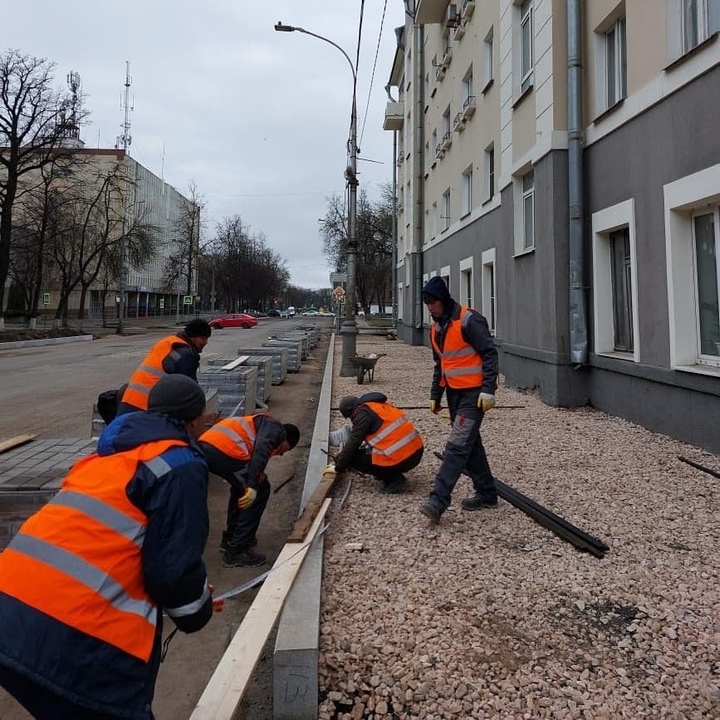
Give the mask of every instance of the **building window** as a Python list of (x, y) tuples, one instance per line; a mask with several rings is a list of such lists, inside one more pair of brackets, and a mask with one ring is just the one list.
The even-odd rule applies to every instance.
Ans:
[(462, 175), (462, 196), (461, 200), (462, 206), (462, 216), (469, 214), (472, 210), (473, 206), (473, 170), (471, 166), (465, 170)]
[(494, 145), (493, 143), (484, 150), (484, 177), (485, 181), (484, 188), (484, 201), (489, 201), (494, 197), (495, 191), (495, 168)]
[(532, 169), (522, 177), (522, 203), (523, 243), (522, 250), (528, 250), (534, 248), (535, 244), (535, 209), (534, 186), (534, 172)]
[(430, 218), (430, 224), (431, 222), (430, 230), (430, 234), (431, 240), (435, 238), (437, 234), (438, 222), (438, 207), (437, 202), (433, 202), (432, 207)]
[(451, 110), (449, 104), (445, 110), (442, 116), (442, 132), (443, 140), (447, 139), (451, 131)]
[(442, 204), (441, 227), (443, 231), (450, 227), (451, 215), (451, 201), (450, 188), (443, 193), (442, 200)]
[(521, 33), (520, 56), (520, 69), (521, 73), (520, 92), (523, 93), (533, 84), (533, 25), (532, 0), (524, 0), (520, 7), (520, 27)]
[(611, 273), (614, 331), (614, 350), (622, 352), (633, 352), (634, 348), (633, 327), (632, 286), (632, 272), (629, 229), (627, 227), (609, 234), (609, 240), (611, 255)]
[(717, 12), (717, 2), (713, 0), (681, 0), (681, 20), (683, 52), (687, 52), (705, 40), (710, 34), (710, 15), (713, 11)]
[(619, 19), (605, 35), (606, 83), (606, 108), (612, 107), (616, 103), (627, 96), (627, 59), (626, 36), (626, 20), (624, 17)]
[(719, 212), (716, 208), (714, 212), (696, 215), (693, 219), (695, 275), (695, 288), (697, 315), (699, 362), (704, 363), (717, 364), (720, 357), (720, 317), (718, 279), (720, 275), (718, 271), (718, 247)]
[(473, 290), (473, 258), (472, 256), (461, 261), (459, 266), (460, 274), (460, 283), (459, 302), (467, 307), (474, 307)]
[(483, 50), (483, 71), (484, 89), (487, 89), (494, 79), (493, 52), (493, 29), (492, 26), (484, 41)]
[(488, 323), (491, 334), (495, 336), (496, 330), (496, 294), (495, 271), (495, 249), (491, 249), (482, 253), (482, 306), (481, 311)]
[(471, 65), (463, 78), (462, 85), (462, 97), (463, 109), (465, 106), (468, 98), (472, 97), (474, 92), (473, 87), (473, 70)]

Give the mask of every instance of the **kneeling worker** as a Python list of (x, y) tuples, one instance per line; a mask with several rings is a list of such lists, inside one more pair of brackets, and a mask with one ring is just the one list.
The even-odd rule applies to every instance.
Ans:
[(414, 426), (403, 411), (391, 404), (383, 393), (371, 392), (359, 397), (347, 396), (342, 399), (339, 406), (341, 414), (352, 421), (352, 426), (348, 431), (341, 451), (334, 462), (335, 472), (342, 472), (350, 468), (369, 474), (382, 481), (381, 493), (392, 494), (402, 492), (406, 484), (404, 473), (417, 467), (422, 459), (424, 448), (423, 440)]
[(265, 471), (268, 462), (272, 456), (282, 455), (297, 445), (299, 438), (299, 430), (294, 424), (283, 424), (265, 412), (253, 415), (227, 418), (216, 423), (200, 437), (199, 443), (207, 459), (210, 470), (228, 482), (231, 488), (227, 514), (227, 526), (222, 538), (221, 548), (224, 552), (222, 562), (225, 567), (258, 566), (265, 563), (265, 555), (254, 551), (257, 541), (256, 534), (271, 492)]

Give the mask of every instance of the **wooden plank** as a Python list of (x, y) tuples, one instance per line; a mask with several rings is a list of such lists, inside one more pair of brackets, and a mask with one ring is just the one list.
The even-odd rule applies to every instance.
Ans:
[(221, 370), (232, 370), (239, 366), (243, 364), (248, 360), (250, 356), (246, 355), (242, 355), (237, 358), (229, 363), (221, 367)]
[(330, 504), (328, 499), (320, 509), (306, 537), (304, 545), (286, 544), (277, 559), (270, 574), (263, 583), (192, 713), (189, 720), (232, 720), (240, 702), (289, 591), (313, 540), (318, 531)]
[(336, 478), (336, 473), (327, 472), (323, 474), (322, 479), (307, 502), (286, 541), (288, 543), (293, 543), (302, 542), (308, 531), (312, 523), (315, 516), (325, 500)]
[(22, 434), (1, 442), (0, 443), (0, 454), (31, 441), (38, 437), (38, 434)]

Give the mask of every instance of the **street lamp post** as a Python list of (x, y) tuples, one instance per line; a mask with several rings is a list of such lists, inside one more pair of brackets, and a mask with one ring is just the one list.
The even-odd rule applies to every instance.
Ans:
[(349, 64), (353, 78), (350, 136), (348, 143), (349, 162), (345, 172), (345, 177), (349, 191), (347, 261), (348, 280), (345, 301), (345, 317), (340, 329), (342, 340), (342, 355), (340, 375), (348, 377), (355, 375), (357, 371), (350, 361), (356, 356), (357, 327), (356, 322), (356, 281), (357, 247), (357, 110), (356, 102), (357, 90), (357, 76), (356, 69), (347, 53), (339, 45), (325, 37), (296, 26), (285, 25), (279, 21), (274, 27), (277, 32), (300, 32), (316, 38), (331, 45), (341, 52)]

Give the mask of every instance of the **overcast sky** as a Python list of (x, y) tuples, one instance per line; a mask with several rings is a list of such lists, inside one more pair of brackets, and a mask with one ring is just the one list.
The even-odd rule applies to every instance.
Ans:
[[(352, 93), (352, 71), (340, 51), (307, 34), (274, 32), (277, 20), (325, 36), (342, 47), (354, 62), (362, 0), (202, 0), (128, 0), (111, 3), (94, 0), (4, 2), (0, 32), (2, 51), (12, 48), (55, 62), (58, 86), (63, 86), (70, 70), (79, 73), (92, 123), (80, 131), (87, 147), (113, 147), (122, 130), (126, 60), (130, 62), (132, 115), (130, 155), (185, 194), (192, 180), (207, 203), (208, 237), (223, 218), (238, 214), (254, 233), (265, 233), (269, 245), (286, 260), (293, 284), (305, 287), (327, 287), (329, 273), (318, 232), (318, 219), (325, 216), (329, 194), (343, 195)], [(395, 27), (404, 24), (402, 0), (365, 0), (358, 77), (359, 180), (372, 198), (378, 198), (378, 185), (392, 180), (392, 133), (382, 129), (386, 99), (385, 89), (395, 50)]]

